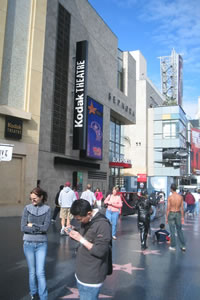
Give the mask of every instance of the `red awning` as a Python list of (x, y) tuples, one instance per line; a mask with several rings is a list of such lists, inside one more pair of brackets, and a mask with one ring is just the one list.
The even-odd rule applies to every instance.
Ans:
[(111, 167), (115, 167), (128, 168), (132, 168), (132, 164), (123, 162), (109, 162), (109, 166)]

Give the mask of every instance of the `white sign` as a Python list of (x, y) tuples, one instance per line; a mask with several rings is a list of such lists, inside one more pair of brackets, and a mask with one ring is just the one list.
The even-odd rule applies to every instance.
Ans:
[(123, 158), (119, 158), (121, 159), (114, 157), (112, 158), (112, 162), (120, 163), (124, 163), (131, 164), (131, 160)]
[(13, 145), (0, 144), (0, 161), (11, 161), (12, 159)]

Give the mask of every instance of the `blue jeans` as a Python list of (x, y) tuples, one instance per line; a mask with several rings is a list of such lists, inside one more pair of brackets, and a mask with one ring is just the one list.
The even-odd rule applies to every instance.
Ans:
[(99, 287), (95, 287), (85, 286), (81, 284), (77, 281), (77, 286), (79, 291), (80, 299), (81, 300), (97, 300), (98, 298), (98, 294), (99, 296), (101, 286)]
[(106, 216), (108, 220), (109, 220), (112, 225), (112, 236), (116, 236), (117, 228), (117, 223), (119, 216), (119, 212), (117, 211), (118, 212), (114, 212), (112, 211), (107, 209), (106, 212)]
[(45, 266), (45, 262), (47, 251), (47, 242), (30, 242), (24, 241), (24, 253), (28, 264), (29, 274), (29, 286), (31, 295), (33, 295), (37, 293), (39, 294), (40, 300), (47, 300), (48, 298), (48, 293), (46, 285), (45, 272), (44, 268)]
[(170, 230), (171, 236), (171, 247), (175, 247), (176, 245), (175, 229), (176, 227), (178, 237), (179, 239), (181, 248), (184, 247), (185, 247), (185, 242), (182, 229), (181, 218), (181, 213), (179, 212), (170, 212), (168, 216), (168, 222)]

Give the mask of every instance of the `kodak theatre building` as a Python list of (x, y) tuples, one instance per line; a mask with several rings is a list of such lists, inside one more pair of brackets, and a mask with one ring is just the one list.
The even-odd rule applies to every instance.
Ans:
[[(1, 193), (0, 204), (3, 208), (1, 215), (20, 215), (24, 205), (28, 202), (30, 190), (38, 184), (48, 192), (49, 204), (54, 207), (54, 199), (59, 186), (67, 181), (78, 187), (79, 192), (85, 189), (87, 183), (91, 183), (93, 191), (98, 187), (105, 193), (115, 184), (123, 185), (123, 169), (132, 167), (130, 159), (124, 156), (124, 146), (123, 125), (135, 124), (136, 84), (136, 62), (129, 52), (123, 52), (118, 49), (118, 39), (92, 7), (87, 0), (13, 0), (4, 1), (0, 11), (4, 18), (3, 29), (0, 38), (0, 135), (0, 145), (12, 145), (12, 160), (0, 162), (0, 172), (4, 172), (4, 178), (0, 177)], [(19, 129), (20, 137), (6, 135), (9, 123), (13, 130)], [(17, 196), (14, 192), (14, 188), (9, 186), (11, 181), (17, 189)]]

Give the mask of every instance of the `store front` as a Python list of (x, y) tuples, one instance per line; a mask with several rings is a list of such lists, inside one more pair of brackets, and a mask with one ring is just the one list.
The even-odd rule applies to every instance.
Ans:
[(109, 171), (110, 169), (109, 178), (109, 190), (111, 190), (113, 186), (114, 186), (118, 185), (120, 188), (124, 188), (125, 184), (124, 171), (125, 168), (130, 168), (132, 167), (131, 162), (129, 159), (125, 158), (124, 151), (125, 146), (124, 143), (124, 131), (123, 124), (118, 120), (112, 117), (111, 116), (110, 127), (110, 138), (109, 159)]

